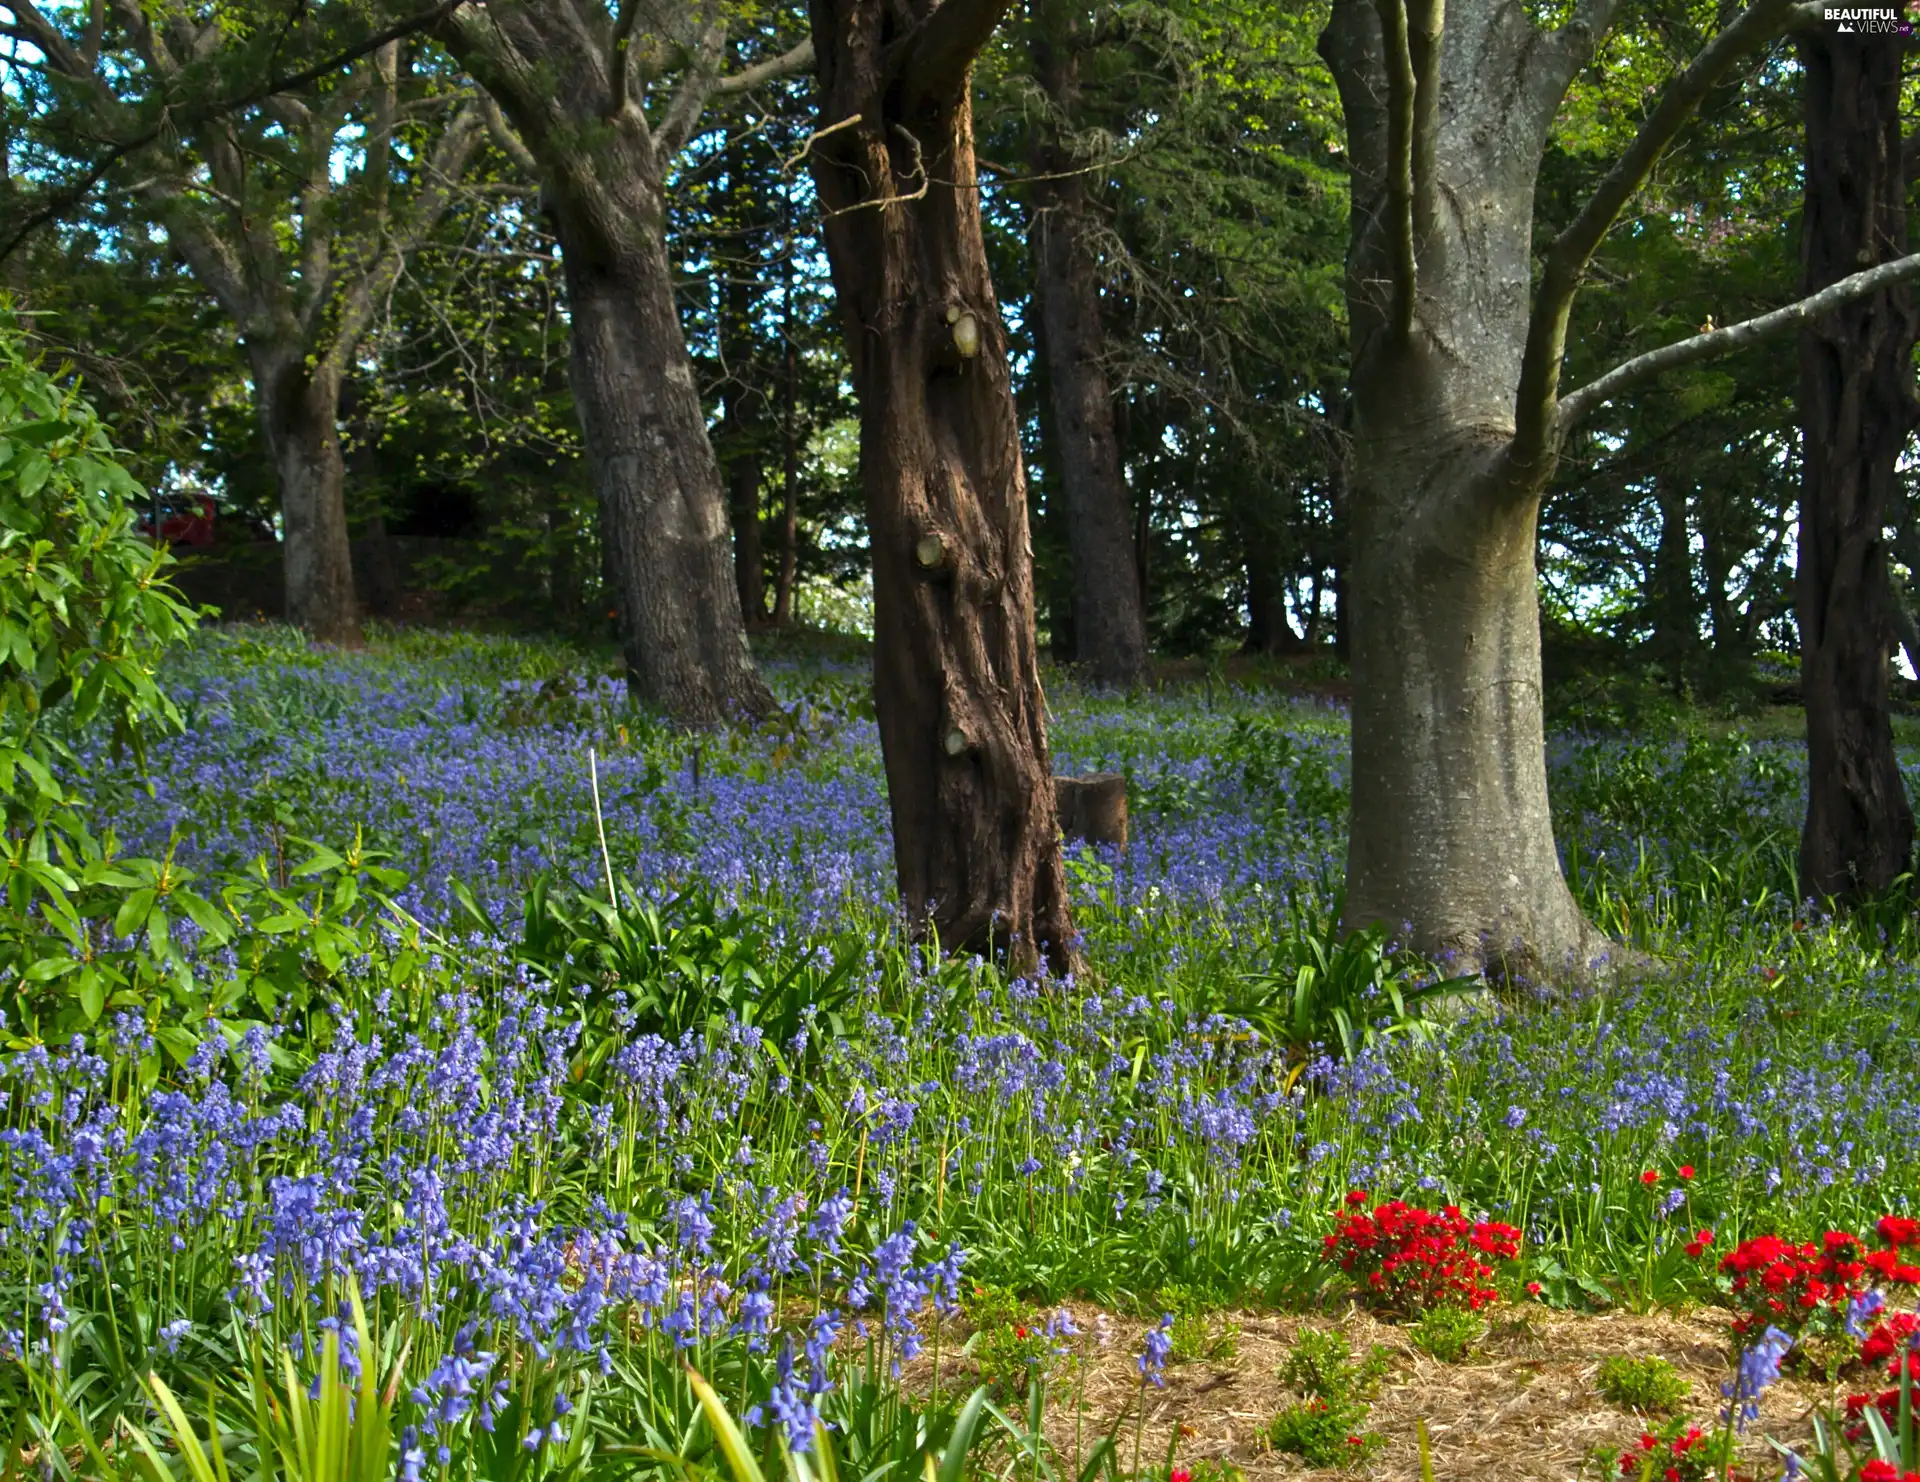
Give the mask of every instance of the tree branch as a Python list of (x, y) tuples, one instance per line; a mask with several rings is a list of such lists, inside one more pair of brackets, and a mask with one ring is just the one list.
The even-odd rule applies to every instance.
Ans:
[(976, 57), (991, 37), (1010, 4), (1010, 0), (945, 0), (922, 21), (890, 46), (886, 62), (888, 73), (899, 82), (907, 112), (924, 100), (950, 95), (959, 89)]
[(638, 19), (641, 0), (621, 0), (612, 30), (606, 66), (609, 80), (608, 119), (615, 118), (627, 107), (630, 85), (630, 59), (628, 53), (633, 31)]
[[(270, 79), (263, 85), (226, 99), (198, 105), (184, 102), (162, 108), (161, 122), (115, 145), (72, 182), (49, 191), (42, 206), (28, 215), (0, 246), (0, 263), (6, 260), (33, 231), (67, 213), (85, 199), (116, 165), (159, 140), (164, 132), (192, 127), (234, 110), (257, 104), (276, 94), (296, 90), (328, 76), (394, 41), (431, 28), (460, 8), (469, 0), (440, 0), (433, 7), (366, 38), (315, 65)], [(31, 7), (16, 2), (10, 6), (18, 16)]]
[(1414, 140), (1418, 85), (1411, 53), (1407, 0), (1374, 0), (1381, 27), (1387, 85), (1387, 208), (1383, 218), (1391, 250), (1392, 302), (1388, 323), (1395, 339), (1404, 341), (1412, 332), (1416, 299), (1417, 273), (1414, 214)]
[(1414, 82), (1411, 149), (1412, 201), (1417, 243), (1437, 244), (1440, 221), (1436, 163), (1439, 111), (1441, 44), (1445, 20), (1445, 0), (1407, 0), (1406, 11), (1408, 53)]
[(713, 96), (734, 95), (807, 69), (813, 66), (815, 59), (813, 41), (808, 38), (786, 52), (716, 80), (711, 89)]
[(325, 364), (343, 372), (371, 323), (374, 307), (397, 279), (409, 255), (416, 251), (438, 225), (486, 128), (479, 107), (469, 103), (451, 119), (428, 160), (426, 174), (405, 229), (388, 236), (379, 255), (366, 271), (346, 286), (332, 341), (324, 355)]
[(1559, 235), (1547, 253), (1542, 280), (1533, 307), (1517, 395), (1512, 457), (1523, 466), (1534, 465), (1552, 456), (1551, 431), (1557, 425), (1555, 405), (1572, 303), (1587, 265), (1625, 206), (1640, 189), (1669, 143), (1692, 116), (1702, 99), (1742, 58), (1783, 30), (1794, 13), (1793, 0), (1756, 0), (1712, 40), (1667, 87), (1630, 144), (1573, 222)]
[(720, 58), (726, 42), (726, 24), (722, 21), (709, 24), (695, 47), (684, 78), (672, 97), (654, 136), (658, 159), (663, 169), (692, 136), (715, 84)]
[(1550, 430), (1556, 443), (1590, 411), (1631, 387), (1665, 371), (1737, 351), (1883, 289), (1920, 276), (1920, 254), (1913, 254), (1851, 275), (1803, 299), (1745, 321), (1690, 337), (1628, 360), (1559, 401)]
[(487, 130), (495, 145), (527, 179), (537, 182), (542, 178), (539, 162), (501, 111), (497, 102), (491, 93), (482, 87), (479, 101), (483, 119)]

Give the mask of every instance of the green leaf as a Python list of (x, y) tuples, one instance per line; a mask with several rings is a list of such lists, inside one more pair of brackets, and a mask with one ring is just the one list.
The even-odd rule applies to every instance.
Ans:
[(90, 970), (82, 976), (78, 989), (77, 996), (83, 1013), (90, 1024), (98, 1020), (105, 1005), (105, 990), (97, 972)]
[(114, 930), (116, 935), (123, 937), (131, 936), (140, 925), (144, 923), (152, 913), (158, 893), (150, 887), (133, 891), (122, 903), (114, 918)]
[(766, 1482), (763, 1472), (730, 1414), (709, 1383), (696, 1371), (689, 1367), (687, 1373), (701, 1408), (713, 1429), (736, 1482)]

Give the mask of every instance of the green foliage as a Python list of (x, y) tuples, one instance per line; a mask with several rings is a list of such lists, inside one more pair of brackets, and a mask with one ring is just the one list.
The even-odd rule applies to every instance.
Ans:
[(1596, 1378), (1596, 1388), (1602, 1397), (1619, 1408), (1647, 1414), (1671, 1413), (1678, 1410), (1691, 1392), (1688, 1382), (1670, 1362), (1656, 1355), (1642, 1357), (1611, 1355), (1601, 1361)]
[(1456, 1304), (1443, 1303), (1426, 1308), (1408, 1331), (1408, 1337), (1415, 1347), (1441, 1363), (1456, 1364), (1465, 1360), (1486, 1332), (1486, 1324), (1478, 1315)]
[(1277, 944), (1269, 968), (1248, 976), (1224, 1007), (1290, 1050), (1296, 1061), (1295, 1075), (1316, 1046), (1350, 1060), (1386, 1037), (1430, 1038), (1436, 1026), (1425, 1016), (1428, 1008), (1486, 991), (1478, 976), (1440, 978), (1415, 954), (1391, 945), (1385, 927), (1375, 926), (1348, 933), (1341, 931), (1341, 896), (1324, 907), (1298, 894), (1287, 902), (1289, 929)]
[(63, 385), (29, 358), (17, 328), (0, 326), (0, 794), (8, 798), (10, 828), (46, 818), (35, 805), (57, 806), (70, 801), (50, 767), (71, 755), (60, 734), (104, 716), (118, 740), (138, 744), (143, 724), (178, 724), (178, 715), (154, 679), (158, 653), (190, 632), (195, 619), (166, 582), (171, 556), (135, 532), (135, 503), (142, 491), (120, 462), (98, 415), (71, 382)]
[(1280, 1411), (1268, 1428), (1268, 1440), (1275, 1450), (1300, 1456), (1311, 1467), (1357, 1466), (1383, 1443), (1379, 1436), (1364, 1431), (1374, 1397), (1390, 1363), (1387, 1351), (1376, 1344), (1362, 1361), (1354, 1361), (1350, 1344), (1340, 1333), (1327, 1330), (1303, 1329), (1280, 1371), (1280, 1380), (1301, 1397)]
[(1055, 1341), (1046, 1330), (1044, 1316), (1033, 1312), (1015, 1293), (1001, 1286), (976, 1286), (964, 1304), (965, 1316), (975, 1331), (967, 1346), (983, 1384), (1000, 1400), (1018, 1400), (1036, 1381), (1044, 1383), (1061, 1359)]
[[(577, 989), (591, 1005), (605, 1006), (616, 992), (624, 996), (624, 1012), (636, 1032), (654, 1032), (669, 1037), (730, 1019), (762, 1029), (778, 1046), (788, 1044), (804, 1028), (817, 1025), (829, 1033), (843, 1033), (855, 956), (850, 949), (826, 966), (812, 953), (799, 954), (782, 964), (773, 948), (774, 924), (762, 913), (746, 908), (723, 910), (710, 894), (687, 892), (656, 904), (624, 890), (618, 903), (586, 892), (558, 887), (544, 874), (527, 888), (518, 954), (562, 990)], [(493, 924), (463, 884), (453, 888), (469, 920), (489, 931)], [(600, 1048), (612, 1051), (610, 1038)]]
[(1188, 1286), (1175, 1285), (1164, 1289), (1159, 1293), (1158, 1309), (1173, 1312), (1174, 1320), (1170, 1335), (1172, 1345), (1170, 1358), (1173, 1363), (1209, 1362), (1230, 1363), (1238, 1356), (1241, 1327), (1237, 1321), (1212, 1309), (1205, 1292)]

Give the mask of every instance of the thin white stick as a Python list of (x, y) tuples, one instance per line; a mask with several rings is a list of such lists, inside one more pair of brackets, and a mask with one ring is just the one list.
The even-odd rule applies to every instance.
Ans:
[(589, 747), (590, 784), (599, 845), (602, 854), (610, 902), (617, 910), (618, 902), (614, 875), (607, 843), (597, 778), (597, 763), (594, 749)]

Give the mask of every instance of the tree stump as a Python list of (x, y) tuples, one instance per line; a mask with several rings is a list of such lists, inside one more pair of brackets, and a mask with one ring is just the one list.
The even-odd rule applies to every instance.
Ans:
[(1063, 836), (1069, 840), (1082, 840), (1094, 844), (1112, 843), (1125, 850), (1128, 833), (1128, 802), (1126, 778), (1122, 774), (1102, 772), (1079, 777), (1054, 776), (1056, 804)]

